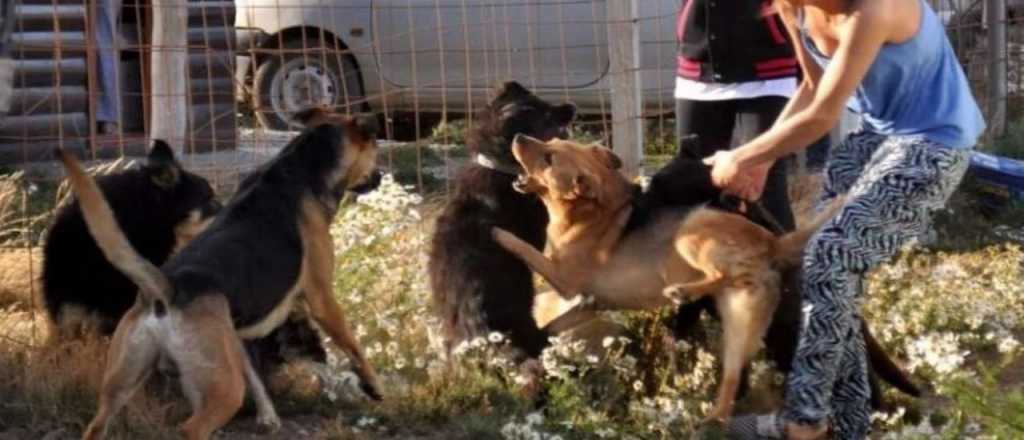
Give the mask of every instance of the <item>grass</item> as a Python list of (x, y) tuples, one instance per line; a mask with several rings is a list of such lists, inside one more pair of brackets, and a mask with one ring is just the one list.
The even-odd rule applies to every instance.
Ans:
[(986, 148), (987, 151), (997, 155), (1020, 160), (1024, 160), (1024, 118), (1020, 119), (1008, 121), (1005, 134), (993, 141), (991, 145)]
[[(379, 404), (366, 401), (352, 384), (347, 358), (332, 356), (327, 367), (292, 369), (274, 390), (274, 399), (286, 423), (279, 436), (260, 436), (253, 428), (251, 408), (226, 427), (221, 438), (442, 439), (511, 439), (679, 438), (689, 434), (705, 414), (717, 385), (717, 326), (709, 317), (702, 318), (707, 337), (670, 346), (663, 337), (665, 313), (610, 313), (607, 318), (624, 328), (621, 338), (606, 341), (607, 349), (597, 350), (563, 337), (540, 359), (548, 372), (542, 379), (547, 405), (541, 410), (519, 385), (529, 376), (509, 361), (501, 339), (473, 341), (459, 358), (450, 361), (441, 357), (439, 323), (432, 313), (425, 271), (425, 253), (439, 196), (424, 198), (416, 191), (415, 164), (443, 165), (444, 151), (410, 146), (388, 149), (380, 160), (396, 173), (378, 191), (345, 206), (332, 229), (337, 258), (334, 289), (367, 356), (381, 374), (387, 399)], [(875, 438), (1023, 438), (1020, 416), (1024, 400), (1024, 360), (1019, 344), (1024, 333), (1024, 251), (1004, 235), (992, 232), (998, 226), (1021, 228), (1024, 221), (1020, 205), (1008, 205), (993, 213), (977, 203), (977, 191), (969, 182), (951, 201), (952, 210), (938, 217), (937, 240), (931, 247), (909, 252), (871, 274), (864, 310), (881, 342), (913, 371), (917, 382), (928, 384), (925, 398), (913, 400), (888, 391), (895, 412), (877, 417)], [(46, 326), (38, 311), (23, 301), (12, 301), (0, 313), (0, 429), (0, 436), (74, 438), (95, 411), (96, 390), (102, 370), (103, 340), (54, 348), (45, 345)], [(173, 426), (185, 417), (189, 408), (175, 386), (155, 382), (139, 393), (113, 426), (112, 438), (173, 438)], [(755, 362), (752, 394), (741, 403), (741, 411), (764, 409), (777, 402), (781, 378), (763, 359)], [(17, 201), (13, 212), (44, 216), (53, 194), (40, 189)], [(818, 181), (806, 178), (792, 185), (796, 212), (806, 212)], [(445, 182), (439, 177), (431, 183), (439, 195)], [(446, 153), (457, 158), (459, 149)]]

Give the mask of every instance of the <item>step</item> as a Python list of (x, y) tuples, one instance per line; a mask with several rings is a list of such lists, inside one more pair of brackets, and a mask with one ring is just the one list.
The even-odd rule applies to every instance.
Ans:
[(88, 95), (84, 86), (63, 86), (58, 89), (51, 87), (34, 87), (14, 89), (12, 99), (9, 116), (58, 113), (83, 113), (87, 111), (88, 103)]
[(54, 86), (56, 82), (56, 73), (59, 68), (61, 85), (68, 85), (85, 86), (86, 62), (84, 58), (64, 58), (59, 61), (51, 59), (25, 59), (15, 60), (15, 87), (24, 87)]
[(193, 104), (190, 109), (191, 117), (191, 122), (188, 128), (190, 131), (197, 130), (201, 130), (225, 120), (234, 120), (236, 111), (236, 108), (233, 102), (225, 102), (210, 104), (193, 101)]
[(49, 57), (53, 57), (58, 48), (65, 54), (79, 54), (84, 53), (86, 46), (85, 32), (81, 31), (54, 32), (44, 31), (31, 31), (27, 32), (16, 32), (11, 34), (12, 57), (26, 59)]
[(204, 25), (204, 19), (206, 26), (214, 26), (223, 27), (224, 23), (233, 26), (235, 17), (235, 6), (233, 1), (207, 1), (205, 2), (190, 2), (189, 7), (189, 21), (188, 25), (191, 27), (200, 27)]
[(81, 157), (85, 157), (88, 143), (83, 137), (79, 139), (66, 139), (62, 142), (55, 139), (40, 139), (24, 142), (18, 142), (0, 139), (0, 165), (8, 166), (37, 162), (53, 161), (53, 150), (59, 147), (69, 151)]
[[(234, 46), (235, 40), (235, 33), (232, 26), (209, 24), (205, 30), (200, 23), (190, 25), (187, 31), (187, 44), (191, 51), (206, 49), (226, 50)], [(133, 28), (123, 29), (124, 40), (128, 43), (126, 50), (138, 50), (138, 37), (139, 29)]]
[(85, 29), (86, 7), (84, 3), (75, 5), (29, 4), (21, 4), (16, 6), (16, 12), (19, 22), (16, 28), (19, 31), (52, 31), (58, 29), (54, 24), (59, 24), (60, 31), (81, 31)]
[(196, 79), (219, 78), (233, 78), (234, 57), (230, 52), (224, 51), (213, 51), (208, 54), (204, 51), (200, 50), (192, 50), (188, 56), (190, 78)]
[[(0, 127), (0, 142), (5, 143), (36, 142), (44, 139), (71, 138), (88, 136), (88, 118), (86, 113), (79, 112), (77, 113), (51, 114), (11, 116), (6, 117)], [(61, 135), (60, 127), (63, 127), (63, 135)]]

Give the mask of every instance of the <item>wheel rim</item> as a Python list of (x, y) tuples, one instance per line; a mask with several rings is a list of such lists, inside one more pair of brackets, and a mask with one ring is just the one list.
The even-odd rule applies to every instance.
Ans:
[(316, 60), (297, 58), (288, 61), (275, 73), (271, 83), (270, 98), (273, 111), (284, 121), (289, 125), (296, 126), (291, 120), (291, 115), (298, 111), (317, 105), (333, 106), (337, 102), (339, 86), (336, 75)]

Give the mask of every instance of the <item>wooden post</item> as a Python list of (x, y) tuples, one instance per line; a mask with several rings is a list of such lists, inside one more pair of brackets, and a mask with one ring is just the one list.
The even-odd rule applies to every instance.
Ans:
[(187, 25), (188, 19), (187, 0), (152, 0), (151, 76), (151, 85), (150, 138), (166, 140), (179, 155), (184, 152), (186, 140), (187, 100), (186, 92), (188, 58), (187, 49)]
[(987, 11), (986, 18), (988, 29), (989, 61), (989, 82), (988, 105), (990, 113), (988, 122), (990, 136), (999, 137), (1004, 134), (1006, 125), (1006, 111), (1008, 79), (1007, 74), (1007, 9), (1006, 0), (987, 0), (986, 7)]
[(637, 0), (612, 0), (607, 2), (608, 44), (610, 68), (608, 80), (611, 88), (612, 132), (612, 143), (614, 151), (624, 161), (624, 173), (631, 178), (640, 174), (642, 170), (643, 152), (643, 126), (642, 111), (643, 107), (640, 64), (640, 43)]

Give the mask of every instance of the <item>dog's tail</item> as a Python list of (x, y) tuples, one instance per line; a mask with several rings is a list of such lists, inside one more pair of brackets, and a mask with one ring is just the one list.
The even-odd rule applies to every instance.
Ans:
[(89, 231), (107, 260), (130, 279), (139, 287), (141, 296), (154, 304), (158, 311), (163, 309), (170, 291), (170, 283), (164, 274), (154, 265), (138, 254), (125, 236), (104, 196), (93, 178), (83, 170), (77, 159), (62, 149), (56, 149), (55, 154), (63, 164), (66, 170), (70, 184), (77, 198)]
[(922, 394), (919, 387), (911, 381), (907, 375), (889, 356), (871, 332), (866, 323), (862, 320), (862, 334), (864, 339), (869, 362), (871, 369), (881, 378), (886, 382), (903, 392), (911, 396), (918, 397)]
[(817, 232), (827, 221), (831, 220), (842, 206), (845, 200), (845, 197), (837, 197), (814, 218), (810, 223), (799, 228), (792, 232), (782, 235), (778, 240), (775, 249), (775, 260), (785, 264), (796, 265), (800, 263), (804, 247), (813, 234)]

